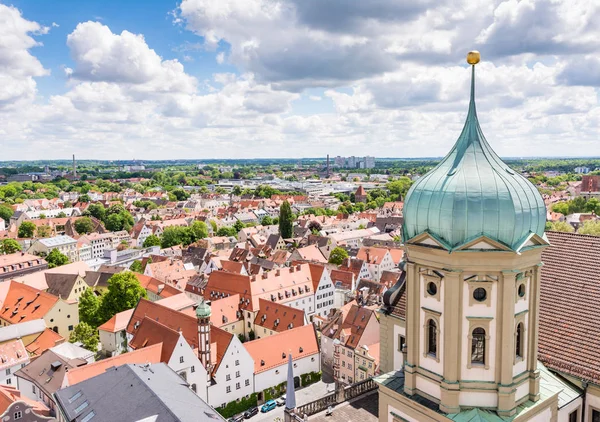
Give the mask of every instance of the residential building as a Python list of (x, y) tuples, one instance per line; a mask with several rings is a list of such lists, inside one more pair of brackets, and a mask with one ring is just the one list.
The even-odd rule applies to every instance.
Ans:
[(47, 326), (63, 337), (67, 339), (73, 329), (79, 322), (78, 304), (75, 302), (70, 303), (65, 300), (21, 283), (11, 281), (8, 291), (0, 312), (0, 323), (4, 326), (28, 321), (41, 318), (45, 321)]
[(29, 356), (21, 339), (16, 339), (0, 344), (0, 356), (1, 360), (0, 365), (0, 385), (16, 385), (15, 373), (30, 362)]
[(127, 344), (126, 329), (129, 322), (134, 311), (134, 309), (129, 309), (116, 314), (106, 322), (98, 327), (99, 334), (99, 338), (103, 352), (108, 356), (116, 356), (127, 351)]
[(309, 265), (315, 298), (315, 316), (321, 316), (326, 318), (334, 307), (334, 299), (335, 287), (329, 272), (324, 265), (310, 264)]
[(211, 315), (210, 320), (212, 325), (237, 336), (240, 335), (244, 336), (246, 331), (244, 328), (244, 319), (242, 315), (242, 311), (239, 310), (240, 298), (239, 294), (235, 294), (230, 296), (224, 297), (210, 302)]
[(262, 338), (299, 327), (308, 324), (304, 311), (260, 298), (259, 301), (259, 310), (256, 314), (253, 330), (257, 338)]
[(69, 360), (78, 359), (84, 360), (88, 363), (95, 363), (95, 352), (86, 349), (80, 345), (81, 343), (64, 342), (60, 344), (48, 349), (65, 359)]
[(158, 364), (130, 364), (108, 369), (103, 373), (57, 392), (56, 396), (59, 418), (63, 422), (98, 421), (152, 421), (171, 422), (196, 422), (201, 420), (226, 422), (223, 418), (201, 398), (192, 392), (188, 384), (163, 362)]
[(92, 248), (92, 259), (95, 259), (104, 257), (104, 251), (107, 249), (111, 249), (115, 247), (114, 242), (114, 237), (112, 233), (92, 233), (84, 236), (89, 241)]
[(55, 415), (56, 407), (54, 394), (64, 386), (66, 374), (71, 369), (87, 364), (85, 360), (80, 359), (68, 360), (53, 352), (48, 350), (34, 360), (26, 366), (20, 369), (15, 373), (17, 381), (17, 387), (23, 396), (28, 398), (45, 404), (50, 410), (50, 415)]
[(60, 252), (68, 257), (70, 262), (74, 262), (79, 261), (79, 255), (77, 247), (77, 241), (70, 236), (62, 235), (53, 237), (35, 240), (26, 252), (40, 256), (47, 256), (52, 250), (56, 249)]
[(397, 267), (388, 248), (368, 247), (363, 246), (359, 251), (356, 257), (357, 258), (364, 261), (370, 275), (370, 279), (377, 281), (379, 281), (384, 270), (385, 271), (389, 271)]
[(313, 244), (305, 247), (295, 249), (292, 253), (290, 257), (290, 261), (299, 261), (316, 263), (327, 264), (327, 259), (326, 259), (317, 245)]
[(61, 298), (70, 303), (74, 302), (78, 302), (80, 297), (87, 288), (89, 287), (85, 280), (81, 275), (77, 274), (45, 273), (47, 288), (46, 292), (57, 297)]
[(0, 281), (3, 281), (28, 274), (34, 272), (42, 271), (48, 268), (48, 264), (44, 259), (37, 256), (21, 252), (10, 254), (0, 255)]
[(50, 416), (50, 409), (44, 404), (23, 396), (19, 390), (13, 386), (4, 385), (0, 385), (0, 420), (4, 422), (51, 422), (57, 420)]
[(378, 373), (379, 367), (379, 361), (380, 343), (379, 342), (369, 345), (364, 344), (354, 349), (354, 355), (355, 359), (354, 364), (354, 379), (356, 383), (372, 377)]
[(263, 390), (286, 381), (287, 374), (288, 354), (292, 354), (293, 365), (295, 377), (299, 379), (301, 375), (313, 372), (319, 372), (321, 368), (320, 361), (319, 347), (316, 332), (312, 324), (298, 327), (252, 341), (243, 344), (253, 360), (254, 380), (254, 388), (259, 396), (259, 400), (263, 399)]

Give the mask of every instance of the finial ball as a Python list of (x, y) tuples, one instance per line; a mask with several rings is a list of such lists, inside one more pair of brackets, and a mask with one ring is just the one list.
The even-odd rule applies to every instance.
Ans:
[(470, 65), (474, 65), (480, 62), (480, 53), (477, 51), (470, 51), (467, 55), (467, 61)]

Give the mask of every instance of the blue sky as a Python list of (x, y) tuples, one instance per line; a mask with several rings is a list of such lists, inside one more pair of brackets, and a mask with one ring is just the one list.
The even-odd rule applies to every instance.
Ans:
[(477, 96), (479, 116), (487, 138), (498, 153), (505, 156), (551, 156), (600, 155), (597, 138), (600, 115), (597, 88), (600, 83), (598, 48), (600, 6), (588, 1), (554, 2), (539, 0), (489, 0), (481, 2), (440, 0), (372, 0), (364, 3), (345, 0), (286, 0), (78, 1), (0, 1), (0, 135), (3, 159), (65, 158), (74, 153), (83, 158), (115, 159), (289, 157), (336, 155), (370, 155), (392, 157), (440, 156), (446, 154), (459, 134), (466, 114), (470, 73), (463, 57), (471, 49), (481, 50), (483, 61), (477, 67)]

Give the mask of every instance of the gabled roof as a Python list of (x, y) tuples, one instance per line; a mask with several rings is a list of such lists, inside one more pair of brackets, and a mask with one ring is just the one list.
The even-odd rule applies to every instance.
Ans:
[(305, 247), (296, 249), (296, 252), (303, 260), (321, 263), (327, 263), (327, 261), (319, 249), (317, 245), (310, 245)]
[(597, 319), (600, 311), (600, 237), (572, 233), (546, 232), (550, 245), (542, 253), (540, 300), (539, 336), (539, 360), (549, 368), (600, 385), (600, 326)]
[(26, 322), (8, 325), (9, 326), (0, 327), (0, 343), (3, 342), (14, 339), (21, 338), (34, 334), (39, 334), (43, 332), (46, 328), (46, 324), (44, 320), (40, 318), (40, 319), (31, 320)]
[(210, 320), (213, 325), (217, 327), (222, 327), (222, 326), (233, 322), (239, 320), (238, 315), (240, 297), (238, 293), (230, 296), (222, 298), (212, 301), (210, 305), (211, 309), (211, 315)]
[(63, 337), (49, 328), (46, 328), (33, 342), (26, 346), (26, 349), (31, 355), (38, 356), (42, 354), (47, 350), (55, 346), (64, 342), (65, 340)]
[(75, 274), (66, 274), (46, 273), (45, 275), (48, 288), (47, 292), (55, 296), (60, 297), (64, 299), (68, 298), (73, 289), (73, 288), (79, 277), (79, 275)]
[[(31, 406), (34, 413), (43, 416), (50, 416), (50, 411), (46, 405), (42, 402), (30, 399), (20, 394), (22, 393), (15, 387), (7, 385), (0, 385), (0, 415), (7, 411), (10, 406), (17, 401), (26, 403), (26, 405)], [(44, 418), (41, 420), (52, 420)]]
[(161, 359), (162, 343), (157, 343), (138, 350), (135, 350), (112, 357), (69, 370), (67, 377), (67, 382), (69, 386), (74, 385), (103, 373), (110, 368), (117, 367), (126, 364), (146, 364), (159, 363)]
[(300, 326), (305, 325), (305, 314), (303, 310), (294, 308), (281, 304), (262, 299), (259, 299), (259, 310), (256, 315), (254, 322), (254, 324), (277, 332), (282, 332)]
[(0, 317), (11, 323), (16, 323), (23, 322), (35, 319), (43, 318), (46, 314), (59, 300), (57, 297), (24, 284), (13, 281), (12, 280), (7, 295), (0, 310)]
[(135, 350), (143, 349), (145, 347), (163, 343), (162, 344), (161, 357), (161, 362), (168, 363), (180, 337), (178, 332), (159, 322), (145, 316), (136, 331), (132, 339), (129, 343), (129, 347)]
[(310, 324), (252, 341), (244, 343), (245, 348), (252, 357), (254, 361), (254, 373), (257, 374), (279, 366), (283, 366), (287, 364), (288, 360), (287, 354), (291, 352), (294, 361), (300, 359), (319, 353), (319, 348), (316, 333), (312, 324)]
[(214, 366), (213, 367), (213, 375), (217, 372), (228, 348), (233, 338), (233, 334), (211, 325), (210, 327), (211, 343), (211, 362)]
[(352, 287), (353, 277), (355, 277), (355, 273), (348, 271), (336, 270), (332, 270), (330, 274), (332, 282), (335, 287), (339, 287), (347, 289), (351, 289)]
[(21, 339), (16, 339), (5, 343), (0, 344), (0, 371), (4, 371), (5, 369), (13, 367), (13, 366), (25, 363), (29, 361), (29, 356)]
[(125, 330), (133, 314), (134, 309), (129, 309), (124, 311), (123, 311), (116, 314), (110, 319), (106, 322), (97, 328), (100, 331), (104, 331), (114, 333)]
[(360, 249), (356, 257), (356, 258), (364, 261), (370, 264), (374, 264), (379, 265), (383, 260), (385, 256), (388, 252), (388, 248), (368, 247), (363, 246)]
[(140, 299), (135, 309), (126, 329), (127, 333), (134, 335), (142, 321), (146, 316), (165, 325), (175, 331), (182, 331), (184, 337), (190, 346), (195, 350), (198, 346), (197, 319), (189, 315), (171, 309), (151, 301), (144, 299)]
[(140, 283), (141, 286), (149, 292), (153, 293), (163, 298), (170, 297), (182, 293), (178, 289), (164, 282), (153, 277), (147, 276), (139, 273), (133, 272)]
[(309, 265), (313, 286), (313, 291), (316, 291), (320, 282), (321, 279), (324, 271), (326, 271), (325, 267), (322, 265), (311, 263)]

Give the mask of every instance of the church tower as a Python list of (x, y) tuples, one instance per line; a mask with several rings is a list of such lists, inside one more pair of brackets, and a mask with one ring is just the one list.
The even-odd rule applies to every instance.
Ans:
[[(402, 412), (402, 420), (447, 420), (467, 409), (483, 409), (501, 416), (514, 416), (521, 404), (534, 404), (540, 400), (537, 355), (541, 252), (547, 244), (544, 233), (546, 210), (542, 197), (530, 182), (503, 162), (486, 141), (477, 118), (475, 102), (475, 66), (479, 61), (479, 52), (471, 52), (466, 59), (471, 66), (471, 89), (468, 113), (462, 133), (448, 155), (432, 170), (414, 183), (405, 199), (403, 235), (406, 251), (406, 358), (404, 369), (404, 384), (398, 397), (406, 402), (402, 408), (413, 410)], [(415, 402), (431, 403), (442, 415), (425, 419), (413, 411), (419, 407)]]
[(208, 373), (210, 373), (211, 355), (210, 357), (211, 352), (210, 325), (211, 310), (210, 305), (203, 301), (196, 309), (196, 313), (198, 326), (198, 356), (202, 364)]

